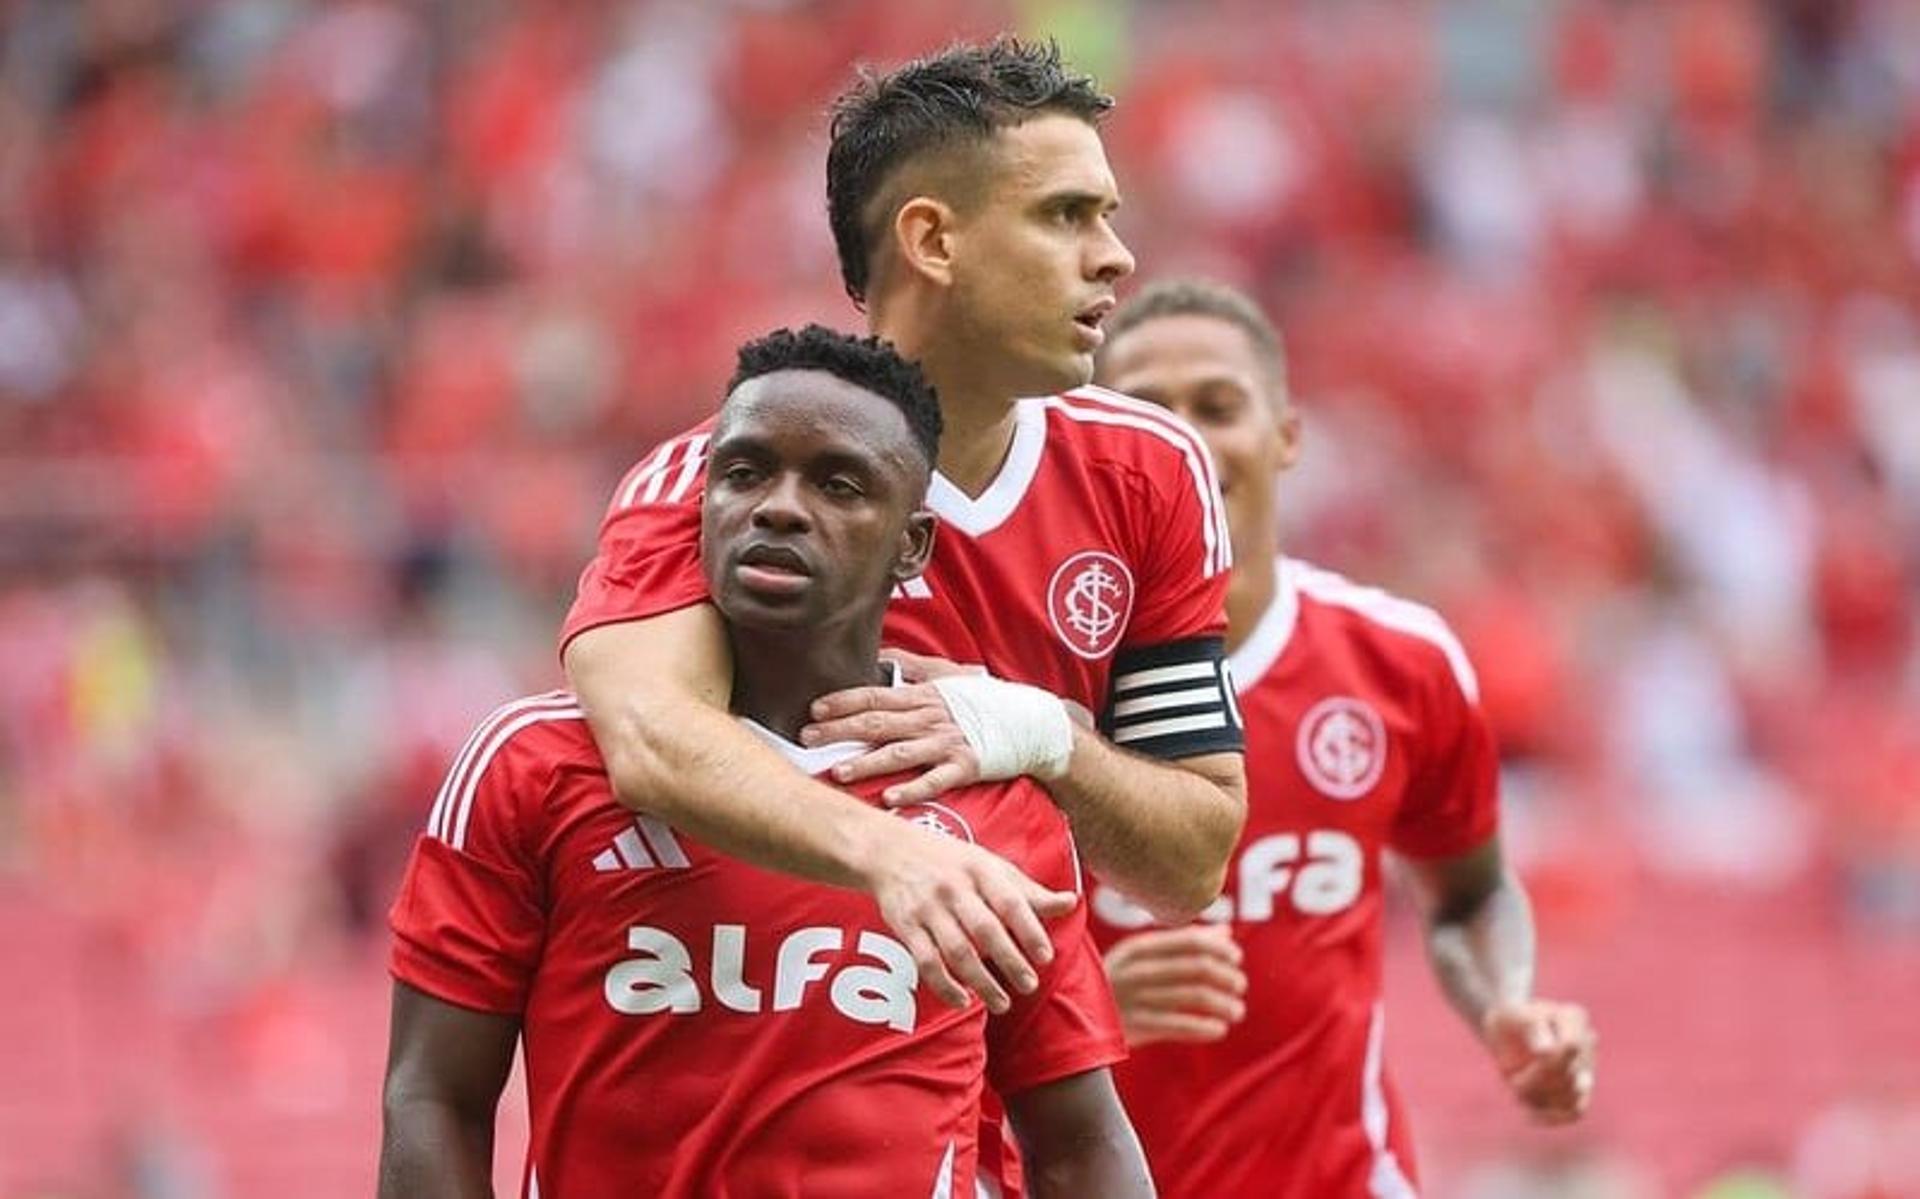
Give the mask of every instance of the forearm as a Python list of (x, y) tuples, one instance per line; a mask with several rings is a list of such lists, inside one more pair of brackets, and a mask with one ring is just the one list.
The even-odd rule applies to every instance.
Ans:
[(389, 1097), (385, 1105), (378, 1182), (378, 1199), (491, 1199), (491, 1169), (493, 1142), (493, 1115), (464, 1114), (440, 1099)]
[(1245, 817), (1244, 780), (1237, 755), (1208, 755), (1206, 772), (1125, 753), (1090, 731), (1075, 727), (1073, 751), (1066, 774), (1045, 784), (1070, 821), (1081, 853), (1093, 871), (1164, 920), (1184, 920), (1198, 913), (1217, 896)]
[(1156, 1192), (1133, 1130), (1123, 1125), (1096, 1137), (1090, 1136), (1067, 1145), (1050, 1147), (1046, 1152), (1028, 1157), (1023, 1164), (1028, 1174), (1031, 1194), (1037, 1199), (1082, 1199), (1086, 1196), (1147, 1199)]
[(1488, 1010), (1497, 1004), (1522, 1002), (1531, 996), (1535, 957), (1535, 936), (1529, 901), (1518, 880), (1503, 870), (1500, 882), (1475, 904), (1462, 910), (1436, 909), (1428, 920), (1428, 950), (1435, 974), (1451, 1005), (1477, 1034), (1483, 1029)]
[(588, 631), (571, 642), (564, 657), (570, 683), (586, 714), (619, 801), (628, 808), (657, 815), (681, 831), (722, 852), (767, 868), (831, 884), (858, 885), (861, 865), (898, 823), (849, 795), (805, 776), (728, 713), (733, 662), (723, 626), (713, 609), (701, 605), (643, 622)]
[(1096, 1195), (1108, 1199), (1151, 1199), (1154, 1189), (1143, 1150), (1119, 1100), (1108, 1071), (1101, 1069), (1051, 1082), (1005, 1097), (1009, 1117), (1020, 1147), (1030, 1192), (1038, 1199), (1072, 1199)]
[(763, 867), (834, 885), (859, 886), (876, 841), (895, 829), (896, 821), (852, 796), (804, 775), (726, 712), (697, 697), (660, 688), (602, 698), (596, 703), (583, 701), (620, 803), (658, 816), (682, 832), (722, 852)]

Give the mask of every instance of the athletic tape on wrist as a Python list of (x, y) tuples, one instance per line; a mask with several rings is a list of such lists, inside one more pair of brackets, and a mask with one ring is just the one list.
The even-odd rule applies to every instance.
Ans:
[(1061, 699), (1041, 689), (977, 674), (960, 674), (935, 678), (931, 684), (939, 690), (953, 719), (978, 757), (982, 780), (1001, 780), (1023, 775), (1049, 780), (1065, 774), (1073, 746), (1073, 723)]

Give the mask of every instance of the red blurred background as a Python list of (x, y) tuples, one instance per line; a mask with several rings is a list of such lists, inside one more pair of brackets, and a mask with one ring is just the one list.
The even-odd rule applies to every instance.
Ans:
[(1283, 489), (1290, 550), (1441, 606), (1475, 656), (1506, 753), (1508, 825), (1541, 914), (1544, 991), (1590, 1002), (1605, 1038), (1594, 1116), (1570, 1133), (1528, 1130), (1425, 977), (1411, 927), (1394, 927), (1390, 1045), (1414, 1107), (1431, 1194), (1441, 1197), (1920, 1196), (1920, 5), (1907, 0), (947, 1), (11, 0), (0, 4), (0, 664), (0, 1196), (329, 1196), (370, 1190), (384, 1037), (383, 912), (397, 869), (457, 740), (497, 700), (555, 682), (552, 635), (619, 469), (715, 403), (739, 339), (806, 318), (851, 327), (822, 213), (823, 106), (857, 60), (885, 62), (1003, 28), (1050, 33), (1121, 98), (1108, 135), (1142, 278), (1200, 270), (1254, 290), (1284, 327), (1309, 435), (1306, 466)]

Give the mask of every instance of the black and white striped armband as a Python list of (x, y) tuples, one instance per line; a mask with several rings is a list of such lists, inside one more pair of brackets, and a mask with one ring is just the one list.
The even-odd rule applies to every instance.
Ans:
[(1101, 722), (1101, 730), (1116, 746), (1162, 759), (1178, 759), (1210, 753), (1243, 751), (1244, 737), (1222, 637), (1204, 637), (1123, 651), (1116, 655), (1108, 705)]

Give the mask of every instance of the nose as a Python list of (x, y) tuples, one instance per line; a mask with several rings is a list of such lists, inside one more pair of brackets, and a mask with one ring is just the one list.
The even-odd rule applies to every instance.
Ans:
[(781, 474), (770, 483), (754, 507), (752, 517), (753, 527), (783, 532), (803, 532), (810, 528), (811, 522), (803, 498), (803, 481), (796, 474)]
[(1100, 221), (1098, 241), (1094, 249), (1091, 263), (1093, 279), (1110, 285), (1133, 274), (1137, 260), (1109, 221)]

